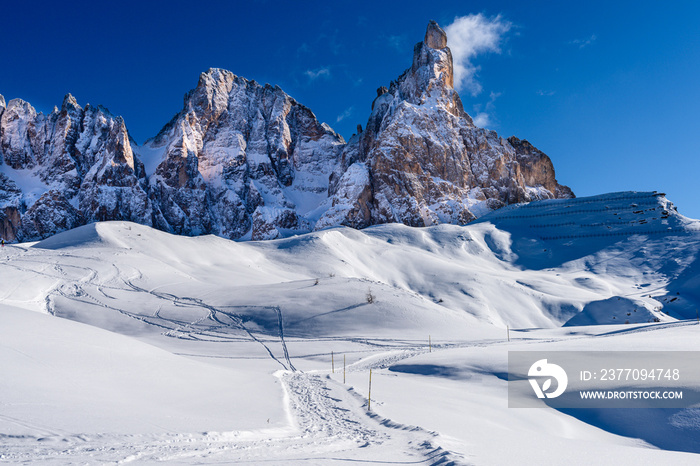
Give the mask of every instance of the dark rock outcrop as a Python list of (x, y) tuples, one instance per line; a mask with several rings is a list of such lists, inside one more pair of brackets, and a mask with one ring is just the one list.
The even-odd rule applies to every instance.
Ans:
[(20, 241), (30, 240), (38, 238), (45, 238), (55, 233), (72, 229), (85, 224), (85, 219), (77, 209), (73, 207), (62, 193), (54, 190), (52, 190), (43, 194), (26, 212), (22, 217), (20, 226), (17, 237)]

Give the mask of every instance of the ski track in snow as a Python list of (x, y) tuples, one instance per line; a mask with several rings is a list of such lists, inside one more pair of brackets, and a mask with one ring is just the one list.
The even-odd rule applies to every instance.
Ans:
[[(28, 267), (7, 263), (19, 271), (35, 273), (64, 282), (52, 288), (46, 298), (47, 310), (55, 295), (77, 302), (101, 307), (159, 328), (169, 337), (212, 341), (228, 341), (231, 329), (245, 332), (249, 339), (262, 345), (271, 359), (280, 364), (283, 369), (274, 375), (282, 382), (289, 419), (289, 427), (264, 430), (214, 433), (130, 435), (116, 434), (72, 434), (4, 417), (3, 419), (33, 430), (42, 435), (2, 436), (5, 451), (0, 453), (1, 461), (59, 464), (94, 462), (109, 464), (123, 464), (133, 462), (195, 463), (205, 461), (287, 462), (305, 460), (332, 462), (358, 461), (358, 455), (368, 460), (385, 456), (381, 451), (402, 452), (402, 457), (390, 460), (419, 464), (465, 464), (464, 458), (437, 445), (437, 434), (419, 427), (400, 424), (367, 411), (367, 400), (351, 387), (335, 381), (322, 372), (303, 373), (295, 368), (286, 345), (282, 310), (277, 306), (252, 306), (276, 312), (284, 361), (277, 358), (263, 339), (246, 328), (240, 316), (213, 306), (199, 299), (146, 289), (133, 282), (143, 277), (138, 270), (133, 277), (127, 277), (117, 268), (117, 276), (127, 288), (98, 282), (99, 272), (89, 267), (46, 262), (33, 259), (27, 250), (20, 260)], [(89, 292), (88, 287), (93, 287), (104, 299), (115, 300), (106, 290), (146, 293), (176, 306), (196, 307), (208, 310), (208, 315), (191, 322), (163, 317), (158, 308), (152, 316), (134, 313), (106, 303)], [(392, 351), (371, 356), (368, 363), (359, 362), (347, 367), (350, 372), (382, 367), (427, 351), (416, 347), (396, 350), (398, 341), (374, 342), (356, 339), (361, 343)], [(85, 261), (86, 257), (61, 254), (61, 259), (71, 257)], [(66, 268), (78, 273), (79, 279), (68, 273)], [(40, 266), (41, 270), (34, 269), (31, 265)]]
[(438, 434), (419, 427), (400, 424), (366, 410), (367, 400), (349, 387), (333, 380), (327, 375), (280, 371), (276, 375), (284, 384), (287, 408), (291, 416), (291, 425), (286, 428), (246, 432), (212, 432), (139, 436), (135, 435), (63, 435), (49, 431), (43, 437), (21, 436), (6, 439), (6, 451), (0, 455), (1, 460), (16, 462), (39, 462), (53, 464), (80, 463), (86, 461), (107, 464), (123, 464), (133, 462), (158, 462), (192, 464), (201, 462), (259, 462), (284, 464), (290, 461), (310, 460), (328, 462), (358, 461), (358, 449), (362, 458), (368, 460), (387, 456), (381, 452), (393, 452), (392, 462), (419, 464), (466, 464), (463, 457), (448, 451), (437, 445)]
[[(61, 464), (96, 462), (107, 464), (124, 464), (132, 462), (158, 462), (188, 464), (204, 462), (260, 462), (281, 464), (306, 460), (325, 463), (370, 460), (384, 457), (389, 462), (420, 464), (467, 464), (465, 458), (440, 446), (440, 435), (422, 428), (398, 423), (367, 410), (368, 400), (351, 387), (332, 379), (326, 371), (299, 371), (293, 363), (285, 339), (283, 310), (278, 306), (215, 306), (200, 299), (145, 288), (136, 283), (144, 278), (137, 268), (130, 276), (113, 264), (115, 276), (107, 279), (96, 269), (83, 265), (94, 258), (60, 253), (53, 264), (38, 252), (18, 247), (21, 253), (3, 264), (22, 272), (35, 274), (57, 281), (45, 298), (46, 311), (55, 315), (55, 297), (61, 297), (72, 301), (101, 307), (158, 328), (167, 337), (211, 342), (250, 341), (261, 345), (269, 357), (283, 368), (274, 375), (282, 384), (289, 425), (284, 427), (250, 431), (134, 435), (128, 434), (72, 434), (0, 415), (3, 420), (34, 430), (38, 435), (0, 435), (4, 451), (0, 451), (0, 461)], [(428, 348), (407, 341), (332, 337), (307, 341), (343, 341), (359, 343), (372, 348), (371, 354), (347, 366), (348, 373), (388, 368), (400, 361), (428, 352)], [(277, 341), (268, 334), (255, 332), (247, 328), (241, 315), (234, 313), (237, 308), (275, 312), (277, 320)], [(162, 302), (150, 315), (131, 312), (110, 303), (119, 299), (113, 295), (125, 292), (147, 294)], [(631, 333), (651, 331), (662, 328), (698, 324), (688, 321), (661, 324), (651, 327), (623, 329), (595, 336), (587, 335), (566, 338), (536, 339), (531, 343), (612, 336), (624, 332)], [(191, 321), (161, 315), (164, 304), (205, 310), (207, 314)], [(483, 340), (478, 342), (458, 342), (433, 345), (433, 351), (455, 348), (505, 344), (502, 340)], [(280, 344), (283, 357), (276, 357), (269, 344), (274, 341)], [(66, 264), (65, 259), (78, 259), (82, 265)]]
[(292, 363), (289, 354), (284, 335), (283, 320), (282, 313), (281, 309), (277, 306), (274, 307), (278, 318), (279, 334), (280, 340), (282, 347), (285, 359), (288, 363), (289, 367), (292, 371), (296, 371), (296, 369)]
[[(161, 319), (176, 324), (177, 328), (164, 333), (165, 336), (198, 340), (219, 341), (222, 336), (215, 331), (222, 327), (230, 328), (217, 314), (221, 314), (227, 317), (238, 329), (242, 330), (254, 341), (262, 345), (270, 357), (278, 363), (286, 370), (295, 370), (290, 360), (283, 335), (281, 311), (277, 308), (262, 307), (266, 309), (274, 309), (278, 314), (281, 344), (289, 367), (279, 360), (265, 343), (252, 332), (246, 328), (241, 317), (222, 310), (208, 304), (197, 298), (181, 297), (168, 293), (158, 292), (142, 288), (136, 285), (129, 279), (122, 277), (123, 282), (134, 291), (147, 293), (158, 298), (171, 302), (177, 306), (201, 307), (209, 311), (209, 315), (193, 322), (183, 324), (182, 322), (157, 316)], [(203, 331), (196, 329), (207, 319), (211, 320), (215, 325)], [(150, 324), (152, 322), (143, 320)], [(213, 335), (214, 339), (210, 339)]]

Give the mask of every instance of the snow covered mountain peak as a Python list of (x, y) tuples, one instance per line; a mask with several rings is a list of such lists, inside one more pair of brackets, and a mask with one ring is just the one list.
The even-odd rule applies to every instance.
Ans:
[(427, 28), (424, 41), (415, 45), (412, 65), (396, 82), (403, 99), (417, 105), (421, 105), (427, 102), (443, 106), (448, 111), (457, 117), (466, 117), (471, 122), (470, 118), (464, 112), (460, 98), (454, 90), (454, 78), (452, 54), (447, 44), (447, 35), (435, 21), (430, 21)]
[(74, 96), (70, 92), (64, 96), (64, 99), (61, 106), (61, 111), (82, 111), (82, 109), (77, 102)]
[(110, 114), (104, 107), (87, 105), (83, 109), (71, 94), (66, 94), (60, 109), (56, 108), (47, 115), (38, 112), (28, 103), (20, 99), (12, 99), (0, 118), (0, 176), (3, 182), (0, 186), (0, 229), (6, 240), (29, 240), (42, 238), (89, 222), (114, 219), (130, 220), (150, 225), (151, 212), (145, 191), (145, 173), (140, 162), (134, 158), (128, 134), (123, 120)]
[(453, 63), (444, 32), (435, 22), (430, 22), (424, 40), (415, 46), (412, 64), (389, 88), (380, 87), (364, 131), (352, 138), (343, 150), (340, 170), (336, 171), (331, 181), (331, 206), (317, 224), (316, 229), (339, 224), (356, 227), (365, 227), (372, 224), (398, 222), (413, 226), (426, 226), (442, 223), (466, 224), (482, 214), (505, 205), (541, 199), (574, 197), (572, 191), (556, 181), (552, 161), (526, 141), (500, 138), (495, 132), (476, 127), (468, 114), (464, 110), (460, 97), (453, 88)]
[(345, 140), (327, 126), (320, 123), (309, 109), (298, 103), (277, 86), (265, 85), (239, 77), (228, 71), (213, 68), (200, 75), (198, 86), (186, 95), (183, 110), (152, 140), (147, 143), (144, 152), (158, 152), (160, 157), (150, 181), (151, 197), (158, 207), (153, 224), (161, 229), (181, 234), (212, 233), (234, 239), (271, 239), (294, 232), (308, 231), (314, 219), (312, 213), (327, 196), (329, 176)]
[(214, 67), (200, 75), (196, 87), (185, 95), (182, 110), (153, 138), (140, 147), (129, 137), (124, 121), (99, 105), (82, 108), (70, 93), (49, 115), (38, 114), (30, 104), (16, 98), (0, 108), (0, 227), (6, 240), (38, 240), (80, 224), (105, 220), (129, 220), (181, 235), (213, 234), (237, 240), (278, 238), (340, 225), (362, 228), (376, 224), (398, 222), (417, 227), (443, 223), (466, 224), (478, 216), (505, 205), (541, 199), (574, 197), (570, 189), (557, 183), (551, 159), (524, 140), (500, 138), (495, 132), (475, 127), (454, 88), (453, 63), (446, 33), (432, 20), (423, 39), (414, 48), (411, 66), (387, 87), (381, 86), (371, 108), (365, 129), (347, 141), (277, 86), (258, 83)]

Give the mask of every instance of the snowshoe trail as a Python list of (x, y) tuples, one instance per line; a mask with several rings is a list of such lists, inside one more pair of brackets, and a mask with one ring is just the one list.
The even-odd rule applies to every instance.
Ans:
[[(16, 438), (1, 459), (17, 462), (41, 462), (45, 464), (63, 464), (82, 463), (87, 459), (104, 464), (125, 464), (133, 462), (163, 462), (173, 464), (194, 464), (206, 458), (206, 462), (285, 464), (300, 461), (312, 461), (318, 464), (365, 461), (395, 462), (415, 464), (466, 464), (464, 458), (442, 448), (437, 444), (438, 434), (419, 427), (400, 424), (367, 410), (367, 400), (350, 387), (335, 381), (323, 374), (281, 371), (275, 375), (283, 383), (289, 420), (289, 426), (258, 431), (216, 432), (156, 435), (77, 435), (67, 436), (51, 433), (41, 438)], [(34, 445), (28, 452), (27, 443)]]

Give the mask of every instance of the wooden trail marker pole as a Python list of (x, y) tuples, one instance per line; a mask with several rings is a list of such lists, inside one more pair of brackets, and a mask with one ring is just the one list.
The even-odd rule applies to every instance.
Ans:
[(332, 350), (332, 373), (334, 373), (334, 353)]
[(369, 382), (368, 401), (368, 411), (371, 411), (371, 379), (372, 371), (370, 368), (369, 377)]
[(429, 337), (429, 352), (432, 352), (431, 335), (430, 334)]
[(507, 326), (507, 341), (510, 342), (509, 331), (509, 326)]
[(343, 382), (345, 385), (346, 381), (345, 375), (346, 373), (346, 357), (344, 353), (343, 360)]

